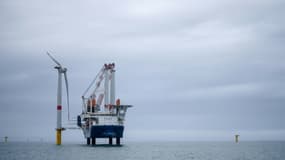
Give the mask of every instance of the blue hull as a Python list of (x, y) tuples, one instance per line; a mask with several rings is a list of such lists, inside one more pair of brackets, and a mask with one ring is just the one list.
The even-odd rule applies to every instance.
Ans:
[(122, 138), (123, 136), (124, 126), (114, 125), (104, 125), (100, 126), (92, 126), (91, 131), (90, 138), (104, 138), (113, 137)]

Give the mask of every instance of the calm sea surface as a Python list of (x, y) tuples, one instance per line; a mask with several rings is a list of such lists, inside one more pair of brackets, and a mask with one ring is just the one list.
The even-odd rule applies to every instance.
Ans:
[(123, 145), (119, 147), (110, 147), (107, 145), (103, 145), (92, 147), (81, 144), (64, 144), (61, 146), (57, 146), (51, 143), (13, 142), (7, 143), (0, 143), (0, 160), (75, 160), (148, 160), (225, 160), (285, 160), (285, 142), (241, 142), (237, 144), (230, 142), (127, 142)]

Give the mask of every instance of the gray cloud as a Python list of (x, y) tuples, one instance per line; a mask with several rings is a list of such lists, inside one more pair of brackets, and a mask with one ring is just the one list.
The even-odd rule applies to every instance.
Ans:
[[(212, 139), (225, 140), (237, 132), (245, 134), (245, 139), (284, 139), (283, 133), (285, 129), (283, 112), (285, 113), (284, 103), (285, 91), (283, 83), (285, 79), (284, 50), (284, 2), (279, 0), (269, 1), (198, 1), (96, 1), (31, 1), (0, 1), (0, 50), (1, 54), (0, 63), (0, 111), (0, 136), (9, 135), (16, 137), (46, 137), (52, 141), (55, 125), (56, 71), (52, 68), (53, 64), (45, 54), (46, 50), (52, 52), (68, 69), (70, 84), (72, 115), (77, 115), (81, 110), (81, 104), (80, 97), (103, 63), (116, 61), (117, 67), (117, 94), (123, 102), (132, 104), (136, 107), (129, 110), (126, 125), (126, 139), (143, 140), (158, 138), (162, 132), (167, 140), (176, 138), (170, 134), (176, 135), (182, 139), (196, 140), (195, 136), (200, 140)], [(68, 131), (65, 138), (73, 140), (82, 138), (81, 132)], [(30, 133), (37, 127), (37, 132)]]

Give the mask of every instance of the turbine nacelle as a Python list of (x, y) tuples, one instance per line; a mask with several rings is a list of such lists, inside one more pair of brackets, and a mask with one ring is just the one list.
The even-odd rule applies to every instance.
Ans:
[(63, 68), (60, 66), (55, 66), (54, 68), (58, 70), (59, 70), (60, 73), (66, 73), (67, 72), (67, 68)]

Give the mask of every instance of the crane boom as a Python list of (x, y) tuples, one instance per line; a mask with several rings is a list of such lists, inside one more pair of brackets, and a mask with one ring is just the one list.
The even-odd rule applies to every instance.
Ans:
[[(86, 108), (87, 105), (92, 106), (92, 103), (96, 103), (98, 110), (100, 110), (102, 101), (104, 98), (104, 102), (105, 108), (109, 105), (115, 105), (115, 72), (114, 67), (115, 69), (115, 64), (113, 63), (109, 63), (111, 64), (104, 64), (104, 65), (97, 74), (83, 94), (82, 96), (83, 104), (83, 108)], [(92, 92), (90, 92), (90, 88), (94, 88)], [(90, 94), (86, 97), (85, 97), (88, 92)], [(104, 81), (104, 85), (100, 85), (103, 83)], [(98, 103), (95, 102), (100, 102)], [(88, 106), (87, 109), (88, 111)]]

